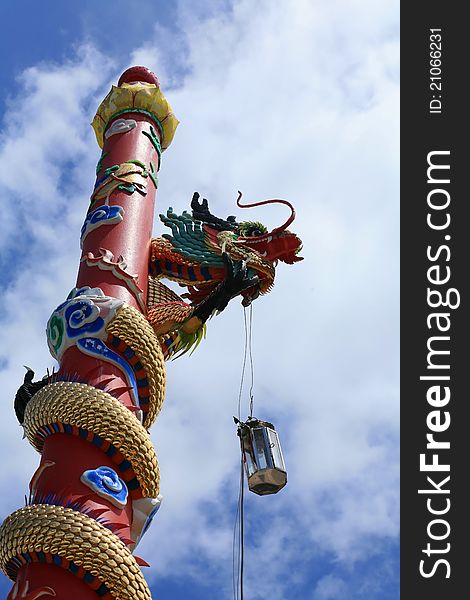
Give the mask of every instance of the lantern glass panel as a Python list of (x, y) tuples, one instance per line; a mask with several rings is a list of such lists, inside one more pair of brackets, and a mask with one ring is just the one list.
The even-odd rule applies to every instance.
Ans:
[(244, 447), (245, 464), (248, 478), (249, 477), (250, 477), (257, 469), (256, 465), (253, 460), (251, 450), (252, 449)]
[(253, 443), (255, 455), (257, 466), (259, 470), (265, 469), (272, 465), (269, 464), (270, 453), (267, 453), (268, 447), (266, 443), (266, 438), (264, 428), (254, 428), (252, 431), (253, 439)]
[(278, 435), (276, 431), (268, 428), (267, 433), (269, 439), (269, 443), (272, 456), (274, 463), (274, 467), (283, 471), (286, 471), (285, 465), (281, 449), (280, 447)]

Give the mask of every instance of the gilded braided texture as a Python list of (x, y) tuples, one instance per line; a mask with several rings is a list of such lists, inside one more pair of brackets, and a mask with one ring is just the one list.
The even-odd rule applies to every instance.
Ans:
[(147, 319), (135, 308), (125, 305), (117, 311), (116, 315), (106, 328), (107, 333), (115, 336), (130, 346), (137, 354), (146, 372), (149, 385), (150, 398), (149, 409), (145, 418), (144, 425), (148, 430), (155, 420), (162, 407), (165, 395), (165, 383), (166, 379), (164, 357), (159, 341)]
[(110, 394), (85, 384), (68, 382), (55, 382), (44, 387), (36, 393), (26, 407), (24, 421), (25, 436), (37, 450), (42, 451), (42, 444), (35, 436), (41, 426), (57, 423), (72, 425), (90, 431), (106, 440), (118, 449), (131, 464), (145, 497), (156, 497), (159, 492), (160, 473), (154, 447), (146, 430), (129, 410)]
[[(154, 329), (155, 333), (159, 335), (175, 329), (178, 325), (183, 323), (190, 317), (194, 310), (192, 306), (188, 305), (181, 301), (177, 302), (161, 303), (149, 308), (148, 313), (148, 320)], [(161, 331), (158, 329), (162, 327)]]
[(181, 302), (182, 298), (178, 294), (158, 280), (156, 277), (149, 276), (148, 279), (147, 306), (150, 307), (154, 305), (159, 303), (176, 302)]
[(161, 237), (151, 239), (151, 261), (155, 261), (163, 258), (179, 264), (190, 266), (198, 265), (196, 261), (190, 259), (175, 251), (173, 244), (168, 240)]
[(6, 518), (0, 529), (0, 567), (7, 576), (12, 577), (7, 568), (8, 562), (17, 555), (27, 552), (40, 552), (56, 554), (82, 567), (98, 578), (108, 587), (115, 598), (122, 600), (151, 600), (150, 590), (133, 556), (115, 534), (86, 515), (68, 508), (44, 504), (26, 506), (16, 511)]

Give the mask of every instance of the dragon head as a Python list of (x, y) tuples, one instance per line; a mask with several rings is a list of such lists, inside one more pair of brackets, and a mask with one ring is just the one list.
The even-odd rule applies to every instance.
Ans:
[(291, 214), (285, 223), (281, 226), (269, 231), (262, 223), (254, 221), (244, 221), (238, 224), (234, 216), (229, 216), (226, 220), (215, 217), (209, 212), (208, 203), (206, 199), (199, 203), (199, 194), (195, 191), (191, 204), (193, 218), (200, 221), (204, 224), (206, 231), (217, 232), (219, 243), (225, 243), (229, 241), (240, 248), (252, 252), (275, 266), (278, 260), (290, 264), (303, 260), (298, 254), (302, 248), (302, 242), (297, 235), (286, 229), (295, 220), (295, 211), (293, 207), (288, 201), (279, 199), (272, 199), (250, 204), (240, 204), (242, 195), (240, 191), (237, 200), (237, 205), (242, 208), (249, 208), (269, 204), (278, 203), (286, 205), (290, 208)]
[(292, 205), (285, 200), (273, 199), (251, 204), (241, 204), (240, 200), (242, 195), (240, 191), (236, 204), (241, 208), (249, 208), (266, 204), (279, 203), (286, 205), (290, 208), (291, 214), (284, 224), (270, 231), (261, 223), (253, 221), (245, 221), (238, 223), (233, 215), (223, 219), (213, 216), (209, 211), (207, 200), (203, 199), (200, 204), (198, 192), (194, 194), (191, 205), (194, 219), (202, 222), (205, 235), (212, 243), (213, 247), (218, 246), (220, 252), (225, 252), (229, 254), (232, 260), (243, 260), (246, 264), (259, 278), (259, 284), (242, 292), (244, 306), (248, 306), (259, 294), (270, 292), (274, 279), (275, 268), (279, 260), (291, 264), (304, 259), (298, 255), (302, 247), (302, 243), (298, 236), (286, 229), (295, 220), (295, 211)]
[(279, 203), (287, 205), (291, 210), (291, 214), (287, 221), (281, 226), (276, 228), (269, 232), (265, 226), (259, 222), (247, 221), (240, 223), (238, 227), (238, 231), (239, 235), (236, 243), (256, 252), (271, 262), (280, 261), (290, 264), (303, 260), (298, 254), (302, 248), (302, 243), (297, 235), (287, 230), (287, 227), (292, 223), (295, 218), (295, 211), (292, 205), (288, 201), (277, 199), (268, 200), (251, 204), (241, 204), (240, 201), (242, 195), (240, 191), (237, 201), (237, 205), (242, 208), (246, 208), (275, 203)]

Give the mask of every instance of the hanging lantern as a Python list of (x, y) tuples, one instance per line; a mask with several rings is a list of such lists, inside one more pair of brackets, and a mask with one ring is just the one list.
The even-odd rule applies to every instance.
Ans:
[(271, 423), (251, 417), (244, 423), (233, 417), (238, 427), (238, 434), (240, 438), (244, 462), (250, 491), (260, 495), (275, 494), (287, 484), (287, 474), (277, 432)]

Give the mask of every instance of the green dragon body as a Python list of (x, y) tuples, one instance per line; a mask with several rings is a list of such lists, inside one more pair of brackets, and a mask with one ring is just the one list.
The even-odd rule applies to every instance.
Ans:
[[(196, 347), (204, 335), (206, 321), (213, 313), (222, 311), (233, 297), (242, 295), (242, 305), (247, 306), (260, 295), (268, 293), (272, 289), (278, 260), (291, 264), (300, 260), (298, 254), (302, 246), (300, 239), (285, 229), (295, 216), (293, 208), (286, 201), (272, 200), (250, 205), (241, 205), (238, 198), (238, 205), (243, 207), (274, 202), (281, 202), (291, 207), (292, 215), (287, 224), (270, 232), (261, 223), (249, 221), (237, 223), (235, 217), (229, 217), (225, 220), (213, 216), (209, 211), (207, 200), (199, 201), (199, 194), (195, 192), (191, 203), (192, 215), (185, 211), (180, 215), (176, 215), (171, 208), (159, 218), (173, 232), (152, 240), (149, 273), (148, 319), (159, 338), (166, 357), (173, 357)], [(181, 297), (160, 282), (163, 278), (170, 280), (187, 289)]]

